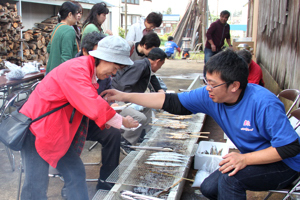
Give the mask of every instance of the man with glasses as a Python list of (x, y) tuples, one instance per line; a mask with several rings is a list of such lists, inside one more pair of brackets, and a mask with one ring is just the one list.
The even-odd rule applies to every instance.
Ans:
[(113, 90), (106, 91), (100, 95), (106, 94), (109, 101), (113, 100), (128, 101), (141, 105), (157, 109), (163, 109), (171, 113), (184, 115), (195, 113), (204, 113), (210, 115), (226, 133), (229, 139), (233, 142), (240, 152), (232, 152), (224, 156), (222, 161), (219, 163), (220, 168), (208, 176), (203, 182), (200, 189), (203, 195), (210, 199), (246, 199), (246, 190), (261, 191), (284, 188), (288, 186), (299, 176), (300, 166), (300, 150), (299, 137), (291, 125), (286, 115), (284, 106), (280, 100), (272, 93), (268, 90), (256, 84), (248, 83), (248, 68), (247, 63), (232, 50), (226, 50), (215, 55), (214, 59), (210, 59), (206, 64), (207, 73), (205, 78), (206, 86), (188, 92), (176, 94), (150, 93), (145, 94), (129, 93), (123, 93)]

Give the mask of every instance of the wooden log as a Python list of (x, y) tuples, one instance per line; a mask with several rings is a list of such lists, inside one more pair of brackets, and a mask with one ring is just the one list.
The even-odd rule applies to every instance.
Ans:
[(20, 43), (14, 43), (14, 49), (12, 50), (16, 50), (19, 51), (20, 49)]
[(38, 40), (37, 43), (37, 48), (40, 49), (44, 46), (41, 40)]
[(28, 49), (30, 48), (28, 43), (27, 42), (23, 42), (23, 50)]
[(15, 34), (13, 40), (13, 41), (17, 42), (20, 41), (20, 35), (19, 34)]
[(36, 40), (41, 40), (42, 35), (40, 34), (42, 33), (37, 32), (33, 34), (33, 38)]
[(35, 50), (36, 50), (37, 46), (35, 43), (29, 43), (28, 45), (30, 49)]
[(25, 41), (30, 41), (31, 37), (31, 34), (27, 32), (24, 32), (23, 35), (23, 39), (24, 37)]
[(9, 48), (12, 49), (14, 49), (14, 43), (13, 41), (10, 45), (9, 43)]
[(28, 57), (30, 54), (30, 50), (29, 49), (25, 49), (23, 52), (23, 56), (24, 56)]
[(35, 55), (31, 55), (31, 59), (33, 60), (37, 60), (38, 59), (38, 55), (34, 54)]
[(6, 31), (11, 29), (12, 24), (10, 23), (8, 23), (4, 25), (1, 25), (1, 28), (2, 32), (6, 32)]
[(9, 52), (7, 55), (8, 59), (9, 58), (14, 56), (13, 52)]
[(40, 55), (42, 55), (42, 50), (40, 49), (36, 49), (35, 54)]
[(51, 17), (41, 22), (44, 23), (57, 24), (58, 23), (58, 19), (57, 16), (52, 16), (54, 17)]
[(15, 22), (11, 25), (15, 28), (17, 28), (19, 25), (19, 23)]
[(41, 41), (44, 46), (46, 44), (46, 40), (44, 36), (41, 36)]
[(40, 63), (43, 63), (46, 58), (44, 55), (38, 55), (38, 60), (43, 61)]
[(43, 53), (43, 54), (47, 53), (47, 47), (45, 46), (41, 49)]

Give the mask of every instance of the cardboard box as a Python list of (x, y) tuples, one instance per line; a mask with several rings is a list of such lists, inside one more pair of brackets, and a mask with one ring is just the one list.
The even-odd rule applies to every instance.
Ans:
[[(207, 165), (216, 165), (215, 168), (219, 167), (218, 166), (218, 163), (222, 160), (222, 156), (226, 155), (229, 151), (229, 147), (228, 144), (220, 142), (201, 141), (198, 146), (197, 150), (195, 154), (194, 167), (196, 169), (203, 169), (203, 165), (205, 165), (205, 169)], [(212, 154), (217, 154), (219, 153), (221, 155), (214, 155)]]

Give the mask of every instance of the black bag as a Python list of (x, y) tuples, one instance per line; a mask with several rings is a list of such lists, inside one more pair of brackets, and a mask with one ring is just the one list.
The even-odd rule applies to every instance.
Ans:
[(2, 121), (0, 125), (0, 141), (3, 143), (12, 150), (19, 151), (21, 150), (28, 130), (31, 124), (32, 123), (46, 116), (51, 114), (56, 111), (70, 104), (68, 103), (65, 104), (48, 112), (33, 120), (21, 113), (19, 111), (21, 107), (15, 111), (14, 111), (9, 115), (5, 118)]

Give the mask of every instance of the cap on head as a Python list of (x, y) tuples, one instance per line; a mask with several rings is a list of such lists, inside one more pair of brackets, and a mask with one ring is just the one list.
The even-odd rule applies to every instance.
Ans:
[(89, 52), (90, 55), (99, 59), (109, 62), (117, 63), (123, 65), (133, 65), (133, 61), (129, 58), (130, 54), (130, 47), (127, 41), (119, 36), (108, 36), (106, 37), (100, 41), (99, 41), (97, 49)]

